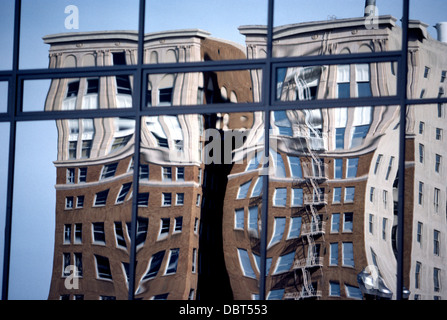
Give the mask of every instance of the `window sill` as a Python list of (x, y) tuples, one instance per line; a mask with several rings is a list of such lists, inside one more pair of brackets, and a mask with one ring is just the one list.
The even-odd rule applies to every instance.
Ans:
[(113, 278), (104, 278), (97, 276), (96, 280), (111, 282), (113, 283)]

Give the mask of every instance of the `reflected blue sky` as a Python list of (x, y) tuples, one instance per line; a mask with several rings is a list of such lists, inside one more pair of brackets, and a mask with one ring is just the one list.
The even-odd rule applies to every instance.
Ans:
[(235, 42), (244, 45), (245, 41), (244, 37), (240, 34), (237, 28), (241, 25), (247, 25), (251, 24), (260, 25), (267, 25), (267, 0), (238, 0), (216, 1), (194, 0), (196, 1), (173, 0), (169, 1), (147, 0), (146, 9), (146, 32), (152, 32), (177, 29), (198, 28), (211, 32), (211, 36)]
[[(138, 0), (129, 0), (124, 7), (121, 0), (94, 1), (86, 0), (23, 0), (22, 9), (20, 68), (46, 68), (48, 64), (48, 46), (41, 41), (43, 36), (56, 33), (107, 30), (138, 30)], [(217, 1), (197, 0), (193, 1), (173, 0), (167, 1), (147, 0), (146, 11), (146, 32), (191, 28), (198, 28), (211, 32), (212, 36), (244, 44), (244, 39), (237, 29), (240, 25), (256, 24), (267, 25), (267, 0), (237, 0)], [(363, 15), (364, 0), (347, 0), (335, 2), (331, 0), (276, 0), (274, 25), (280, 25), (311, 21), (322, 21), (335, 18), (359, 17)], [(430, 34), (436, 38), (436, 30), (432, 27), (438, 22), (447, 20), (447, 0), (411, 0), (411, 18), (420, 20), (428, 24)], [(1, 0), (0, 5), (0, 38), (3, 44), (0, 50), (0, 54), (4, 59), (0, 59), (0, 70), (12, 66), (8, 60), (12, 59), (13, 0)], [(391, 14), (400, 20), (402, 12), (401, 6), (402, 0), (387, 1), (377, 0), (379, 14)], [(69, 5), (76, 5), (79, 10), (79, 29), (65, 29), (66, 14), (64, 9)]]
[(0, 84), (0, 112), (6, 112), (7, 110), (7, 100), (8, 82), (6, 81), (1, 81)]
[(44, 80), (32, 80), (24, 81), (23, 107), (23, 111), (27, 112), (34, 111), (40, 111), (44, 110), (46, 97), (49, 90), (51, 84), (51, 80), (46, 79)]
[[(137, 30), (138, 26), (138, 0), (128, 0), (123, 6), (123, 1), (117, 0), (98, 1), (80, 0), (23, 0), (22, 2), (20, 68), (44, 68), (48, 67), (48, 52), (49, 46), (43, 43), (42, 37), (50, 34), (70, 32), (79, 32), (105, 30)], [(65, 8), (69, 5), (75, 5), (79, 10), (79, 29), (65, 29), (65, 19), (70, 15), (65, 13)]]
[(53, 163), (57, 158), (57, 133), (55, 121), (43, 121), (39, 122), (27, 122), (19, 123), (17, 127), (13, 206), (12, 237), (9, 296), (10, 299), (47, 299), (52, 268), (54, 244), (55, 208), (55, 195), (56, 171)]
[(10, 69), (12, 66), (12, 54), (13, 38), (13, 34), (14, 8), (13, 0), (4, 0), (0, 2), (0, 40), (2, 44), (0, 47), (0, 70)]
[[(0, 155), (0, 208), (6, 208), (6, 192), (4, 192), (7, 183), (8, 161), (8, 152), (1, 152)], [(2, 150), (7, 150), (9, 143), (9, 130), (10, 128), (8, 123), (0, 123), (0, 145), (2, 146)], [(3, 266), (3, 258), (4, 238), (2, 235), (0, 238), (0, 266)], [(5, 211), (0, 209), (0, 230), (4, 230), (5, 222)], [(3, 274), (3, 268), (0, 268), (0, 276), (4, 275)], [(1, 289), (1, 283), (0, 286)]]

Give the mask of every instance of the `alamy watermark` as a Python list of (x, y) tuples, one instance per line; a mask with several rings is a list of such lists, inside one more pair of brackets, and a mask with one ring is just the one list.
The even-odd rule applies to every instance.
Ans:
[(65, 14), (69, 14), (68, 15), (65, 19), (64, 26), (65, 24), (65, 28), (70, 30), (73, 29), (79, 29), (79, 10), (77, 6), (73, 5), (69, 5), (65, 7)]
[(79, 279), (80, 277), (78, 269), (75, 265), (67, 265), (64, 270), (64, 274), (66, 277), (64, 284), (65, 288), (69, 290), (78, 290), (79, 288)]

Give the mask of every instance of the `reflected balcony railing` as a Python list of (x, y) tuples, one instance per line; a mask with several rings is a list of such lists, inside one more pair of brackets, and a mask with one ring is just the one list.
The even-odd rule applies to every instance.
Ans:
[(316, 194), (312, 195), (310, 194), (304, 195), (304, 204), (307, 205), (327, 205), (328, 203), (328, 195), (326, 194), (321, 194)]
[(304, 236), (311, 235), (324, 234), (325, 232), (325, 228), (326, 224), (327, 223), (319, 221), (321, 222), (315, 222), (303, 224), (301, 231), (301, 234)]
[(299, 269), (305, 268), (322, 267), (324, 262), (323, 259), (323, 257), (316, 256), (313, 256), (302, 259), (298, 259), (294, 261), (293, 268), (294, 270)]
[(313, 163), (309, 162), (305, 162), (301, 165), (303, 165), (303, 175), (305, 179), (323, 180), (327, 180), (328, 178), (328, 164), (326, 163), (322, 163), (318, 165), (314, 165)]
[(284, 300), (299, 300), (300, 296), (300, 293), (298, 292), (288, 292), (284, 294)]
[(309, 149), (310, 149), (313, 151), (320, 152), (327, 151), (327, 148), (325, 142), (324, 136), (322, 137), (307, 137), (308, 145)]
[(302, 292), (291, 292), (285, 293), (284, 298), (286, 300), (297, 300), (311, 298), (318, 298), (322, 296), (322, 294), (321, 290), (319, 290), (311, 289), (307, 290), (303, 288), (301, 291)]
[(322, 292), (321, 290), (317, 290), (312, 288), (308, 290), (307, 290), (303, 288), (300, 294), (300, 298), (303, 299), (314, 298), (318, 298), (322, 296)]

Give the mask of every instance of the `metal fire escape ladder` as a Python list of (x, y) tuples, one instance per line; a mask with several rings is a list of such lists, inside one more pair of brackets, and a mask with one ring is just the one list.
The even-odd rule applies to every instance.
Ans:
[[(309, 206), (311, 215), (309, 227), (306, 234), (308, 248), (307, 249), (307, 257), (301, 265), (301, 269), (303, 276), (303, 284), (300, 296), (301, 299), (314, 296), (315, 294), (311, 281), (311, 274), (309, 268), (315, 266), (316, 263), (315, 258), (315, 241), (313, 231), (312, 233), (314, 223), (318, 223), (319, 220), (316, 208), (314, 206), (315, 194), (319, 199), (320, 195), (320, 189), (316, 178), (321, 176), (321, 167), (319, 158), (312, 149), (313, 146), (311, 136), (307, 131), (307, 129), (311, 130), (317, 138), (319, 133), (315, 131), (309, 120), (309, 113), (305, 111), (304, 119), (306, 127), (304, 128), (306, 132), (305, 137), (306, 148), (312, 160), (311, 161), (308, 174), (306, 178), (306, 183), (311, 192), (312, 196)], [(300, 100), (304, 100), (310, 96), (308, 86), (304, 80), (295, 75), (294, 79), (297, 86), (297, 90), (300, 94), (299, 95)], [(305, 97), (303, 93), (306, 89), (308, 94)], [(318, 168), (317, 172), (314, 172), (315, 164)]]
[(311, 275), (309, 271), (309, 270), (304, 267), (302, 268), (301, 268), (303, 276), (303, 286), (300, 294), (300, 298), (302, 298), (307, 297), (312, 295), (314, 290), (310, 280), (311, 280)]
[[(319, 227), (320, 221), (317, 211), (314, 205), (315, 195), (318, 197), (318, 202), (320, 202), (320, 189), (317, 178), (323, 177), (324, 166), (322, 167), (320, 159), (315, 153), (313, 149), (313, 142), (310, 133), (306, 132), (305, 137), (306, 148), (312, 160), (311, 161), (309, 171), (313, 171), (306, 176), (306, 183), (311, 192), (312, 196), (309, 206), (311, 217), (309, 227), (306, 237), (307, 237), (308, 248), (307, 257), (301, 267), (303, 278), (303, 285), (300, 297), (301, 299), (315, 296), (316, 294), (311, 282), (311, 274), (309, 268), (318, 265), (319, 261), (316, 261), (315, 252), (316, 243), (314, 237), (314, 223)], [(310, 98), (310, 90), (305, 81), (296, 74), (294, 78), (299, 96), (300, 100), (306, 100)], [(306, 125), (305, 130), (309, 129), (315, 137), (319, 137), (319, 133), (314, 129), (310, 119), (310, 114), (305, 109), (304, 120)], [(304, 91), (306, 91), (306, 95), (304, 95)], [(315, 172), (315, 166), (317, 169)]]
[[(305, 174), (305, 181), (308, 191), (311, 196), (311, 200), (305, 203), (306, 211), (309, 219), (307, 224), (303, 226), (303, 232), (302, 237), (305, 237), (307, 241), (307, 256), (306, 258), (295, 261), (295, 269), (299, 269), (302, 276), (301, 290), (295, 294), (291, 294), (288, 296), (297, 299), (303, 299), (319, 296), (312, 284), (312, 269), (318, 266), (321, 270), (321, 258), (316, 255), (316, 246), (315, 235), (322, 236), (322, 223), (319, 218), (317, 206), (321, 204), (325, 196), (321, 192), (319, 183), (325, 176), (324, 167), (320, 160), (319, 153), (314, 150), (321, 150), (315, 142), (319, 143), (320, 134), (313, 126), (310, 112), (304, 111), (304, 129), (300, 131), (306, 134), (302, 134), (303, 140), (297, 139), (302, 145), (301, 149), (309, 160), (311, 160)], [(298, 71), (291, 79), (295, 82), (295, 86), (297, 94), (297, 100), (309, 100), (311, 97), (310, 89), (305, 80), (300, 76)]]
[(301, 78), (300, 78), (298, 73), (295, 73), (294, 77), (295, 85), (296, 83), (297, 95), (298, 100), (302, 101), (304, 100), (308, 100), (311, 95), (310, 89), (305, 81)]

